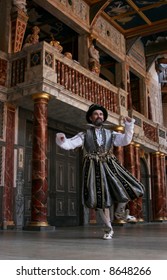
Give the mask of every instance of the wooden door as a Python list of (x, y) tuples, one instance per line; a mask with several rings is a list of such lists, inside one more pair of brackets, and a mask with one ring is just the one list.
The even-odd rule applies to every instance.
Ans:
[[(55, 141), (56, 131), (49, 129), (49, 139), (48, 162), (48, 183), (49, 189), (48, 206), (48, 220), (51, 225), (60, 226), (75, 226), (80, 224), (81, 208), (81, 186), (80, 181), (81, 175), (79, 160), (79, 151), (67, 151), (62, 149), (56, 145)], [(72, 135), (65, 135), (68, 137), (72, 137)]]

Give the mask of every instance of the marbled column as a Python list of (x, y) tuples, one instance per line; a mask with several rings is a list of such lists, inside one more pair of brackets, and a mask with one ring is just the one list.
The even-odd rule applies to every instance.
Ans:
[[(128, 144), (130, 145), (124, 147), (124, 158), (125, 168), (134, 176), (136, 175), (135, 162), (135, 147), (133, 142), (130, 143), (132, 144)], [(130, 215), (136, 216), (137, 203), (136, 198), (134, 201), (130, 201), (128, 204), (130, 212)]]
[(167, 155), (165, 155), (164, 160), (165, 167), (164, 168), (165, 184), (164, 188), (165, 192), (165, 195), (164, 195), (166, 199), (165, 206), (165, 211), (164, 209), (165, 215), (164, 220), (167, 220), (167, 161), (166, 163), (167, 159)]
[(119, 147), (114, 147), (114, 154), (118, 160), (123, 166), (124, 162), (124, 150), (122, 146), (117, 146)]
[(163, 220), (163, 195), (162, 190), (161, 169), (160, 152), (156, 152), (152, 154), (151, 155), (151, 167), (152, 189), (152, 193), (153, 211), (153, 220), (155, 221), (159, 221)]
[[(136, 144), (134, 145), (135, 155), (135, 176), (139, 181), (141, 180), (141, 176), (140, 161), (140, 144)], [(142, 204), (142, 197), (139, 198), (134, 201), (135, 205), (136, 203), (135, 207), (136, 217), (138, 221), (143, 221)]]
[(14, 190), (13, 186), (14, 182), (14, 147), (15, 127), (15, 109), (12, 105), (8, 104), (7, 105), (7, 109), (6, 130), (6, 140), (5, 157), (5, 161), (4, 182), (3, 203), (3, 225), (4, 229), (8, 227), (9, 226), (13, 226), (14, 224), (13, 218), (14, 216), (14, 207), (13, 203), (14, 199), (13, 200)]
[(162, 202), (163, 210), (163, 219), (166, 220), (166, 215), (167, 213), (166, 202), (167, 204), (166, 199), (167, 199), (166, 194), (166, 177), (165, 162), (165, 156), (162, 152), (160, 155), (160, 159), (161, 173), (161, 191), (163, 195), (163, 204)]
[(34, 113), (33, 136), (33, 144), (32, 167), (32, 198), (31, 217), (31, 221), (29, 226), (48, 226), (47, 217), (47, 195), (48, 190), (47, 173), (47, 145), (48, 145), (47, 141), (48, 136), (47, 125), (48, 109), (48, 105), (49, 95), (46, 93), (33, 94), (34, 106)]

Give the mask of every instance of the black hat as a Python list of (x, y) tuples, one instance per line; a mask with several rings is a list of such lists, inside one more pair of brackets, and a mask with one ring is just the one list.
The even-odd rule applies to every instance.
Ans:
[(102, 106), (98, 104), (94, 104), (90, 105), (90, 106), (86, 114), (86, 119), (88, 123), (92, 123), (92, 120), (91, 122), (90, 117), (95, 110), (101, 110), (103, 112), (104, 116), (104, 121), (107, 119), (108, 115), (108, 113), (106, 109)]

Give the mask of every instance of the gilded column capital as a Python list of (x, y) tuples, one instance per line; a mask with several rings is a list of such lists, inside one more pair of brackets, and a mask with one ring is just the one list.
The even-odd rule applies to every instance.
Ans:
[(10, 103), (6, 102), (5, 104), (8, 110), (14, 112), (16, 111), (16, 106)]
[(134, 143), (134, 144), (136, 148), (140, 148), (140, 144), (138, 143)]
[(34, 100), (41, 99), (46, 99), (44, 100), (49, 101), (50, 97), (51, 96), (47, 93), (41, 92), (43, 93), (36, 93), (32, 95), (32, 99)]
[(165, 156), (165, 154), (164, 153), (160, 153), (160, 156), (164, 158)]
[(161, 153), (158, 151), (155, 152), (154, 153), (153, 151), (152, 156), (157, 157), (159, 157)]

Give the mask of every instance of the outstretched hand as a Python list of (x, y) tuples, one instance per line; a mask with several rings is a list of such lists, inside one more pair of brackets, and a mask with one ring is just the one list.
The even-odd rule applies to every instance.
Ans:
[(59, 141), (64, 142), (65, 138), (65, 135), (62, 133), (57, 133), (56, 137)]
[(124, 117), (123, 121), (126, 122), (132, 122), (132, 118), (129, 117), (129, 116), (125, 116), (127, 117)]

